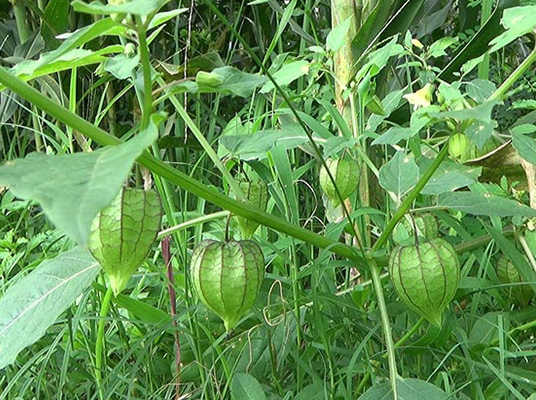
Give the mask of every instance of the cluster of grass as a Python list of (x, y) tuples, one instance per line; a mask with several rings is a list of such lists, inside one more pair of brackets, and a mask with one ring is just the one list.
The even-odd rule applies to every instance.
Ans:
[[(383, 48), (395, 32), (402, 49), (395, 57), (386, 57), (380, 73), (369, 83), (392, 117), (389, 121), (371, 111), (371, 104), (359, 102), (355, 138), (343, 113), (335, 107), (337, 75), (333, 71), (333, 54), (326, 50), (326, 37), (332, 26), (331, 2), (318, 0), (257, 2), (217, 1), (212, 3), (227, 17), (232, 29), (205, 3), (171, 1), (166, 10), (184, 7), (188, 10), (167, 22), (149, 46), (151, 64), (156, 74), (152, 100), (155, 111), (167, 112), (153, 154), (175, 168), (222, 193), (232, 193), (222, 171), (264, 181), (269, 189), (268, 212), (330, 239), (370, 250), (403, 198), (385, 190), (378, 171), (402, 148), (415, 157), (438, 155), (434, 151), (447, 140), (451, 128), (445, 124), (426, 129), (402, 144), (371, 146), (371, 142), (397, 123), (408, 123), (410, 113), (401, 93), (414, 93), (429, 76), (455, 90), (476, 78), (499, 86), (509, 75), (507, 60), (516, 66), (524, 59), (529, 44), (522, 40), (485, 58), (488, 69), (468, 71), (466, 76), (440, 74), (476, 33), (491, 1), (436, 1), (419, 8), (403, 32), (392, 31), (399, 20), (385, 17), (384, 29), (370, 29), (382, 41), (371, 41), (371, 49)], [(233, 379), (242, 372), (259, 381), (265, 396), (248, 399), (356, 399), (374, 385), (389, 382), (389, 364), (381, 312), (368, 268), (261, 225), (254, 237), (265, 253), (266, 276), (255, 306), (232, 332), (226, 332), (220, 319), (197, 301), (187, 274), (192, 248), (204, 238), (225, 239), (227, 212), (155, 176), (165, 211), (163, 228), (176, 227), (170, 235), (177, 313), (174, 324), (170, 315), (169, 281), (159, 241), (122, 296), (112, 303), (105, 330), (105, 367), (100, 389), (96, 385), (94, 367), (100, 306), (107, 286), (104, 274), (74, 303), (37, 343), (21, 352), (15, 363), (0, 371), (0, 399), (178, 399), (229, 399), (233, 391)], [(457, 296), (445, 313), (442, 327), (437, 329), (412, 311), (398, 298), (386, 273), (381, 278), (400, 377), (418, 378), (439, 387), (453, 399), (527, 399), (535, 391), (534, 344), (535, 306), (516, 304), (499, 283), (495, 269), (499, 255), (505, 253), (514, 258), (525, 252), (530, 262), (535, 236), (530, 230), (513, 242), (506, 225), (522, 226), (526, 220), (476, 216), (435, 206), (435, 198), (422, 194), (411, 205), (414, 215), (432, 210), (442, 236), (459, 249), (462, 279)], [(33, 87), (117, 137), (129, 135), (142, 118), (141, 75), (117, 80), (102, 62), (34, 78)], [(73, 247), (73, 243), (46, 219), (37, 203), (19, 200), (7, 189), (0, 187), (0, 294), (43, 262)], [(8, 90), (0, 91), (0, 160), (12, 160), (32, 153), (67, 154), (95, 149), (99, 146)], [(54, 19), (49, 1), (29, 2), (19, 0), (0, 10), (0, 64), (10, 67), (59, 46), (52, 36), (89, 25), (97, 18), (60, 7), (61, 22)], [(304, 139), (287, 100), (312, 129), (317, 143), (323, 143), (322, 129), (341, 140), (329, 143), (352, 156), (368, 171), (367, 196), (353, 194), (348, 202), (359, 241), (342, 213), (321, 192), (318, 180), (320, 161), (311, 143)], [(306, 72), (286, 71), (290, 83), (283, 84), (287, 99), (274, 89), (241, 98), (220, 93), (175, 93), (165, 90), (194, 79), (196, 73), (228, 65), (247, 72), (260, 72), (251, 54), (257, 55), (272, 74), (293, 63)], [(472, 188), (530, 203), (522, 169), (502, 179), (491, 169), (490, 178)], [(492, 116), (497, 120), (497, 140), (505, 143), (512, 124), (509, 103)], [(123, 37), (101, 36), (86, 45), (92, 51), (138, 39), (128, 34)], [(220, 139), (245, 134), (258, 135), (245, 149)], [(396, 244), (392, 239), (374, 255), (384, 273), (389, 253)], [(517, 81), (517, 92), (534, 95), (531, 72)], [(517, 108), (525, 125), (535, 123), (534, 104)], [(362, 1), (364, 15), (379, 6), (394, 2)], [(130, 182), (141, 185), (144, 168), (136, 166)], [(384, 100), (398, 91), (401, 107), (390, 107)], [(230, 237), (241, 238), (237, 222), (231, 219)], [(180, 374), (177, 370), (176, 336), (180, 344)], [(275, 131), (285, 133), (264, 143)], [(15, 14), (25, 9), (25, 19)], [(449, 160), (451, 169), (460, 164)], [(191, 120), (182, 117), (185, 109)]]

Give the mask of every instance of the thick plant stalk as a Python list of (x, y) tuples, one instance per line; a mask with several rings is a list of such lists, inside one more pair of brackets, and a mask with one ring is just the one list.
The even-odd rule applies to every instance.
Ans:
[(104, 396), (102, 384), (103, 359), (104, 337), (104, 333), (106, 320), (113, 296), (113, 292), (111, 288), (108, 288), (104, 297), (102, 301), (99, 317), (100, 318), (98, 327), (97, 336), (95, 347), (95, 374), (100, 400), (104, 399)]

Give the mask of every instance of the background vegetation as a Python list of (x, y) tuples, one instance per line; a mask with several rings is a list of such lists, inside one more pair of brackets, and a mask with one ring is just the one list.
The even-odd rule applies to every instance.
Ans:
[[(536, 164), (534, 78), (536, 8), (530, 1), (452, 0), (363, 0), (217, 1), (135, 0), (105, 4), (62, 0), (0, 2), (0, 209), (0, 399), (365, 399), (419, 399), (535, 399), (536, 371), (534, 367), (536, 312), (532, 297), (536, 286), (535, 234)], [(187, 269), (194, 246), (204, 238), (224, 239), (228, 212), (261, 223), (253, 238), (263, 247), (267, 273), (255, 307), (228, 333), (219, 318), (197, 301)], [(113, 199), (126, 179), (132, 187), (154, 182), (164, 205), (163, 230), (148, 257), (122, 294), (113, 299), (109, 315), (98, 316), (108, 282), (85, 248), (91, 220)], [(395, 292), (386, 270), (389, 253), (399, 244), (415, 244), (412, 219), (429, 212), (438, 220), (440, 236), (455, 246), (462, 267), (459, 287), (438, 328), (407, 308)], [(341, 205), (322, 194), (317, 176), (325, 160), (342, 156), (359, 163), (359, 188)], [(261, 180), (270, 188), (266, 213), (245, 203), (238, 180)], [(501, 283), (495, 269), (501, 255), (513, 262), (519, 282)], [(448, 145), (450, 137), (461, 132), (467, 140), (460, 150)], [(98, 362), (99, 321), (104, 328), (104, 361)], [(231, 219), (230, 236), (242, 238), (236, 218)]]

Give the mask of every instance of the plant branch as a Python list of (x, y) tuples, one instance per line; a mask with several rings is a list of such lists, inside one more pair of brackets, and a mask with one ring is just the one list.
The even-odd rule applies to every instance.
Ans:
[(113, 292), (111, 288), (108, 288), (102, 301), (101, 307), (99, 315), (99, 322), (96, 341), (95, 348), (95, 375), (97, 383), (100, 400), (104, 399), (102, 384), (103, 359), (104, 335), (105, 324), (108, 313), (113, 295)]

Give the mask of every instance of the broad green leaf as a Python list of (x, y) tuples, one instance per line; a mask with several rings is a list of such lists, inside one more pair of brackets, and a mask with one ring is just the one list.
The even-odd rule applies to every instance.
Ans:
[(287, 149), (291, 149), (308, 142), (308, 137), (297, 129), (287, 128), (280, 131), (260, 131), (253, 134), (239, 135), (234, 135), (222, 136), (219, 140), (222, 145), (228, 150), (228, 154), (235, 156), (243, 160), (263, 159), (267, 157), (268, 152), (277, 146), (281, 146)]
[[(481, 173), (482, 169), (481, 167), (471, 167), (447, 160), (443, 162), (425, 186), (421, 192), (422, 194), (433, 195), (438, 195), (443, 193), (452, 192), (457, 189), (471, 185), (477, 180)], [(420, 170), (423, 174), (428, 169), (433, 162), (433, 159), (427, 158), (423, 158), (419, 165)]]
[(484, 79), (475, 79), (468, 83), (466, 89), (469, 96), (479, 103), (485, 102), (492, 94), (496, 89), (496, 85), (492, 82), (488, 80)]
[(88, 4), (80, 0), (76, 0), (72, 2), (72, 6), (75, 11), (91, 14), (108, 15), (119, 13), (128, 13), (138, 15), (147, 15), (157, 11), (170, 0), (130, 0), (120, 4), (104, 4), (99, 1), (94, 1)]
[(52, 61), (36, 68), (35, 64), (41, 62), (38, 60), (30, 60), (22, 62), (17, 65), (10, 71), (25, 81), (34, 79), (38, 77), (74, 68), (103, 62), (107, 60), (106, 54), (123, 52), (122, 46), (118, 45), (112, 45), (99, 50), (95, 52), (84, 49), (77, 49), (71, 50)]
[[(280, 69), (272, 75), (274, 79), (279, 86), (285, 86), (291, 83), (302, 76), (307, 74), (309, 70), (309, 62), (302, 60), (298, 61), (295, 61), (285, 65)], [(271, 81), (267, 81), (259, 92), (266, 93), (275, 88)]]
[(243, 97), (249, 97), (255, 89), (264, 84), (266, 78), (257, 74), (252, 74), (244, 72), (229, 66), (217, 68), (208, 73), (204, 72), (197, 73), (196, 80), (197, 87), (190, 86), (189, 90), (201, 93), (217, 93), (228, 94)]
[(47, 155), (40, 153), (33, 153), (23, 159), (18, 159), (0, 166), (0, 185), (8, 186), (17, 197), (37, 201), (54, 224), (65, 232), (79, 244), (86, 244), (91, 222), (99, 211), (112, 202), (128, 175), (136, 158), (157, 138), (157, 130), (155, 125), (151, 124), (150, 128), (125, 143), (91, 152), (65, 155)]
[(493, 45), (489, 52), (493, 52), (498, 50), (520, 37), (526, 34), (531, 33), (536, 26), (536, 6), (526, 6), (522, 7), (515, 7), (507, 9), (504, 11), (501, 23), (507, 30), (489, 43)]
[(340, 49), (348, 39), (347, 34), (350, 28), (352, 23), (355, 23), (355, 16), (350, 16), (331, 30), (326, 39), (326, 43), (329, 50), (336, 51)]
[(512, 143), (514, 147), (522, 158), (531, 163), (536, 165), (536, 140), (530, 137), (520, 133), (512, 133)]
[(104, 69), (118, 79), (126, 79), (132, 77), (134, 69), (138, 66), (140, 58), (138, 53), (131, 57), (125, 54), (119, 54), (114, 57), (107, 59), (104, 65)]
[(531, 217), (536, 217), (536, 210), (533, 209), (516, 201), (488, 193), (460, 192), (442, 194), (438, 199), (438, 206), (444, 207), (464, 212), (475, 215), (502, 217), (520, 216)]
[(107, 34), (115, 28), (120, 27), (117, 23), (108, 18), (106, 18), (96, 22), (73, 33), (55, 50), (42, 54), (38, 60), (21, 63), (26, 65), (23, 67), (17, 65), (14, 69), (13, 73), (17, 74), (17, 68), (24, 68), (24, 74), (31, 75), (35, 69), (45, 66), (55, 60), (72, 50), (78, 48), (88, 42), (100, 36)]
[(258, 381), (251, 375), (243, 373), (237, 373), (233, 378), (231, 385), (231, 393), (233, 400), (265, 400), (266, 398), (264, 391)]
[(181, 14), (189, 10), (187, 9), (189, 8), (180, 8), (169, 11), (158, 13), (152, 18), (147, 29), (149, 30), (154, 28)]
[(386, 164), (380, 168), (379, 175), (379, 184), (385, 189), (394, 193), (399, 197), (413, 186), (419, 180), (419, 169), (412, 157), (410, 157), (403, 151), (397, 151), (392, 159)]
[[(416, 379), (397, 379), (398, 399), (396, 400), (420, 400), (424, 399), (429, 400), (445, 400), (452, 399), (452, 396), (433, 385), (422, 380)], [(380, 384), (377, 384), (371, 388), (357, 400), (393, 400), (393, 394), (389, 383), (384, 383)]]
[(445, 50), (453, 45), (458, 43), (459, 39), (451, 37), (443, 37), (438, 40), (431, 45), (426, 53), (430, 57), (435, 58), (447, 55)]
[(309, 385), (302, 389), (296, 396), (293, 400), (322, 400), (326, 399), (327, 394), (323, 386), (320, 382), (318, 382)]
[(43, 261), (36, 269), (26, 276), (16, 280), (0, 299), (0, 369), (14, 362), (17, 355), (21, 350), (37, 341), (56, 320), (94, 280), (100, 270), (100, 266), (89, 254), (86, 250), (76, 247), (68, 252), (64, 253), (53, 259)]

